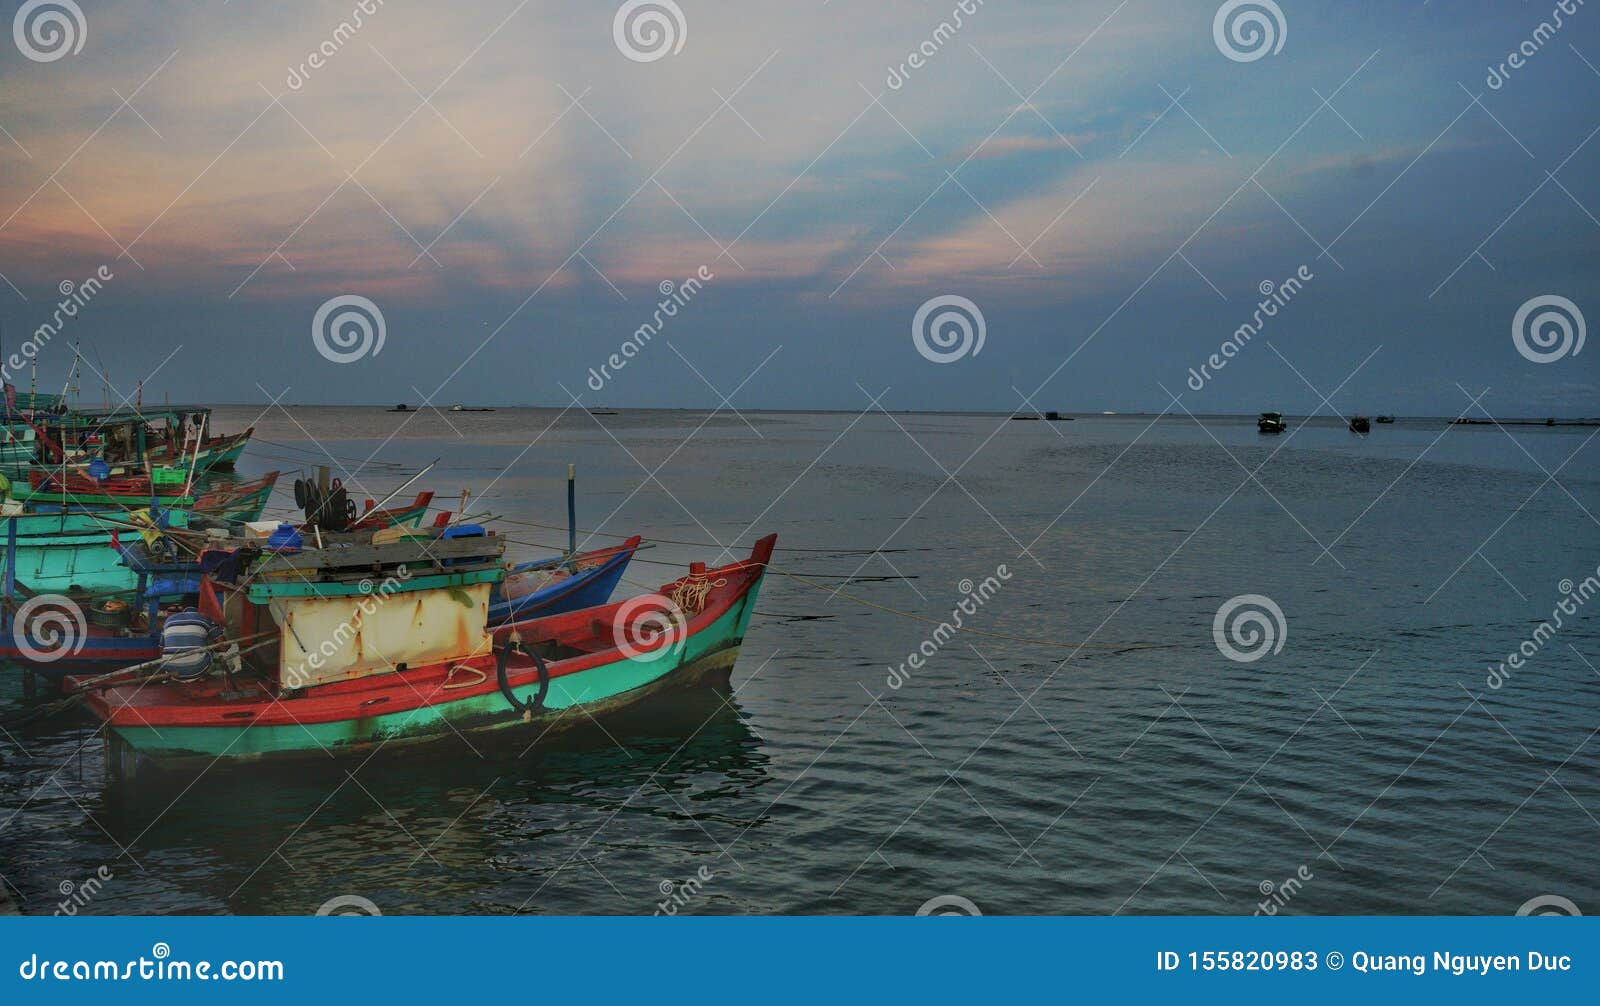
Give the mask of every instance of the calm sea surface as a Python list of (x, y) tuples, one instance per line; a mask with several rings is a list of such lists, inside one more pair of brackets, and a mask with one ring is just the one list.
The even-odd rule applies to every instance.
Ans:
[[(685, 913), (913, 913), (934, 897), (964, 897), (985, 913), (1249, 913), (1271, 899), (1282, 913), (1511, 913), (1532, 897), (1555, 894), (1600, 913), (1600, 597), (1534, 635), (1600, 563), (1600, 446), (1589, 428), (1448, 428), (1440, 421), (1403, 421), (1359, 439), (1328, 420), (1270, 439), (1245, 420), (1113, 416), (1049, 424), (992, 417), (631, 412), (602, 417), (540, 410), (405, 416), (368, 408), (220, 409), (217, 429), (258, 428), (240, 473), (308, 471), (322, 459), (369, 496), (382, 496), (431, 459), (440, 496), (471, 489), (474, 509), (531, 524), (563, 526), (566, 463), (579, 464), (581, 528), (667, 539), (633, 564), (625, 591), (645, 591), (693, 558), (727, 561), (769, 530), (780, 533), (779, 575), (769, 576), (728, 695), (709, 693), (642, 710), (549, 749), (470, 752), (465, 746), (264, 773), (216, 768), (186, 786), (108, 787), (93, 722), (67, 717), (0, 735), (0, 869), (28, 912), (47, 912), (103, 867), (110, 876), (82, 913), (312, 913), (335, 896), (365, 897), (385, 913), (651, 913), (677, 889)], [(1259, 611), (1278, 639), (1230, 660), (1212, 635), (1218, 611), (1241, 594), (1267, 598), (1233, 612)], [(984, 633), (933, 639), (936, 624), (991, 575), (1000, 586), (965, 622)], [(505, 523), (519, 557), (561, 546), (564, 531)], [(1533, 655), (1492, 688), (1488, 673), (1521, 647)], [(21, 684), (6, 671), (0, 697), (14, 708)]]

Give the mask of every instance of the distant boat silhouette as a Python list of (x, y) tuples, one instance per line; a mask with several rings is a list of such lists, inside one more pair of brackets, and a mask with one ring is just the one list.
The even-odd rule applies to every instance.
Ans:
[(1365, 434), (1370, 432), (1371, 422), (1366, 416), (1356, 415), (1349, 420), (1349, 431), (1359, 434)]
[(1258, 419), (1258, 432), (1266, 434), (1274, 434), (1283, 432), (1288, 428), (1281, 414), (1276, 412), (1262, 412)]

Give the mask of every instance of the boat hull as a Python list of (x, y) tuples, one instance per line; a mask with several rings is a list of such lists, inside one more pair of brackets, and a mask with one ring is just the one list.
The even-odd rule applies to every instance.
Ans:
[[(148, 728), (108, 730), (105, 754), (109, 777), (123, 782), (164, 776), (191, 775), (210, 766), (293, 764), (311, 759), (369, 755), (375, 747), (400, 751), (459, 740), (448, 728), (441, 733), (417, 735), (408, 733), (386, 738), (361, 739), (333, 746), (325, 752), (303, 746), (241, 753), (238, 746), (219, 755), (169, 749), (162, 751), (150, 748), (153, 731)], [(616, 715), (665, 694), (697, 688), (727, 689), (741, 648), (732, 646), (674, 669), (670, 674), (612, 697), (584, 701), (581, 715), (570, 710), (524, 722), (519, 718), (507, 718), (503, 699), (498, 708), (481, 714), (485, 724), (464, 729), (456, 722), (456, 729), (481, 741), (489, 737), (516, 745), (547, 745), (599, 719)], [(212, 738), (210, 746), (230, 743), (234, 738)]]
[(88, 638), (80, 638), (63, 649), (57, 644), (26, 634), (23, 639), (30, 651), (43, 657), (32, 657), (19, 646), (15, 629), (9, 627), (0, 637), (0, 660), (55, 682), (72, 675), (98, 675), (120, 670), (160, 658), (163, 650), (159, 636), (102, 634), (98, 627), (90, 625)]
[(231, 470), (246, 449), (253, 434), (253, 428), (242, 433), (209, 439), (207, 444), (200, 450), (197, 459), (193, 453), (183, 452), (175, 454), (169, 449), (152, 450), (149, 455), (154, 463), (161, 464), (188, 465), (192, 460), (197, 471), (202, 472)]
[[(137, 584), (137, 574), (122, 564), (121, 552), (113, 543), (114, 531), (129, 537), (138, 535), (138, 528), (131, 524), (125, 511), (99, 513), (32, 513), (0, 518), (0, 568), (7, 562), (9, 523), (17, 522), (17, 554), (14, 574), (16, 579), (36, 593), (69, 594), (121, 592), (133, 591)], [(187, 527), (187, 513), (169, 510), (168, 520), (174, 527)]]

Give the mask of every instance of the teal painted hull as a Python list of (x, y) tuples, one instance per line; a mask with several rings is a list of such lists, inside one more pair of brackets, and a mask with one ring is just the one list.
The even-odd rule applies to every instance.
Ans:
[(543, 713), (526, 723), (497, 690), (394, 713), (322, 723), (228, 727), (151, 727), (113, 726), (108, 751), (114, 776), (129, 777), (149, 767), (171, 770), (208, 766), (220, 759), (247, 761), (328, 756), (367, 750), (377, 746), (409, 745), (452, 739), (459, 734), (498, 732), (518, 727), (536, 738), (630, 705), (666, 689), (726, 683), (755, 607), (759, 582), (715, 622), (692, 635), (680, 649), (664, 649), (551, 679)]
[[(92, 541), (93, 535), (52, 542), (47, 548), (19, 544), (15, 574), (18, 581), (37, 593), (66, 594), (114, 592), (130, 592), (136, 589), (138, 576), (121, 564), (121, 556), (106, 540)], [(0, 545), (0, 557), (4, 556), (5, 547)]]
[[(111, 543), (112, 532), (98, 515), (86, 513), (31, 514), (0, 520), (0, 569), (7, 561), (9, 521), (18, 521), (15, 579), (36, 593), (130, 592), (137, 588), (137, 574), (122, 564), (121, 554)], [(187, 514), (172, 512), (169, 516), (174, 526), (187, 526)], [(138, 532), (124, 525), (119, 532), (124, 535), (134, 535)], [(117, 514), (116, 519), (126, 522), (123, 514)]]

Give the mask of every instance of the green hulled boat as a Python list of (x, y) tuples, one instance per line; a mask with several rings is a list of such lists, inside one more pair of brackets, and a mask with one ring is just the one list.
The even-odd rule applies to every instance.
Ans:
[[(108, 756), (112, 775), (125, 778), (152, 770), (200, 770), (216, 764), (331, 757), (396, 745), (450, 742), (468, 733), (515, 732), (530, 741), (669, 689), (697, 685), (727, 686), (776, 538), (761, 539), (747, 560), (709, 570), (699, 564), (656, 594), (488, 630), (489, 587), (503, 573), (497, 560), (472, 561), (489, 538), (435, 539), (404, 578), (391, 550), (332, 557), (308, 550), (253, 572), (249, 588), (227, 606), (227, 634), (246, 649), (227, 679), (205, 677), (184, 681), (99, 680), (90, 691), (88, 705), (109, 727)], [(380, 555), (383, 580), (369, 566)], [(359, 564), (366, 574), (360, 582), (350, 577)], [(68, 689), (83, 689), (86, 683), (69, 678)], [(465, 550), (463, 565), (448, 558)]]
[(189, 514), (183, 510), (20, 513), (3, 516), (4, 534), (0, 539), (0, 558), (11, 578), (36, 593), (67, 594), (131, 592), (137, 584), (137, 575), (123, 564), (117, 541), (118, 537), (132, 537), (166, 528), (182, 529), (189, 526)]

